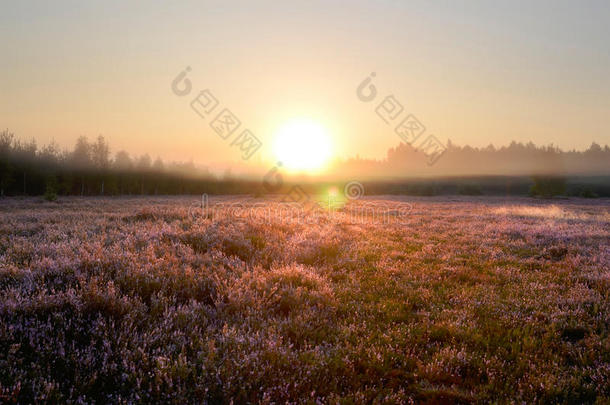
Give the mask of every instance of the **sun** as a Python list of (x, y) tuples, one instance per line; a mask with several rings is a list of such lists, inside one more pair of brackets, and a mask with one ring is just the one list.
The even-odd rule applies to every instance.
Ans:
[(323, 168), (331, 156), (332, 150), (332, 144), (325, 127), (314, 121), (305, 119), (300, 119), (288, 122), (279, 128), (275, 135), (274, 150), (275, 156), (287, 169), (295, 171), (317, 171)]

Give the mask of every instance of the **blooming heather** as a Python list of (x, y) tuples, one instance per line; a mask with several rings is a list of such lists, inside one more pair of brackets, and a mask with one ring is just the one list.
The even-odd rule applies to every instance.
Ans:
[(309, 211), (314, 220), (296, 221), (270, 214), (279, 203), (263, 199), (242, 201), (257, 206), (254, 214), (236, 217), (226, 206), (227, 198), (211, 198), (208, 212), (193, 211), (194, 198), (162, 198), (119, 198), (61, 199), (55, 203), (30, 199), (0, 200), (0, 402), (151, 403), (337, 403), (479, 403), (496, 402), (587, 403), (610, 401), (610, 202), (606, 200), (546, 200), (489, 198), (378, 198), (365, 201), (381, 208), (408, 203), (408, 215), (382, 221), (376, 215), (355, 222), (347, 213), (356, 202), (332, 212)]

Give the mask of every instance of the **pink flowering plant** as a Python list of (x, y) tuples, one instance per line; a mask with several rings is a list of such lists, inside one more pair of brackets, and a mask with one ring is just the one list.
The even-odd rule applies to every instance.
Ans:
[[(610, 205), (607, 200), (544, 200), (460, 197), (369, 199), (368, 204), (409, 204), (409, 212), (398, 221), (354, 220), (348, 215), (316, 213), (316, 221), (286, 221), (266, 214), (265, 221), (250, 217), (236, 221), (229, 215), (191, 215), (192, 200), (184, 197), (61, 199), (53, 203), (32, 199), (4, 200), (0, 206), (0, 402), (39, 403), (224, 403), (486, 403), (490, 402), (599, 403), (610, 400), (610, 243)], [(213, 196), (211, 204), (228, 200)]]

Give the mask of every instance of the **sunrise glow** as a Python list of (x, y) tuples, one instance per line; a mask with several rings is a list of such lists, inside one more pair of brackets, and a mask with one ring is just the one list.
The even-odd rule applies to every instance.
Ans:
[(275, 157), (289, 170), (304, 172), (313, 172), (321, 170), (328, 161), (332, 153), (332, 143), (329, 134), (325, 127), (315, 121), (304, 119), (291, 121), (281, 126), (275, 135), (274, 146)]

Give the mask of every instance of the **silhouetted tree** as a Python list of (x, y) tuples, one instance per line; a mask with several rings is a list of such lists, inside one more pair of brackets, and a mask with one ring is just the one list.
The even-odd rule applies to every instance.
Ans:
[(99, 174), (100, 180), (101, 185), (100, 192), (103, 196), (104, 192), (105, 177), (110, 166), (110, 162), (109, 158), (110, 154), (109, 147), (105, 140), (103, 136), (99, 135), (96, 142), (91, 146), (91, 155), (94, 167)]

